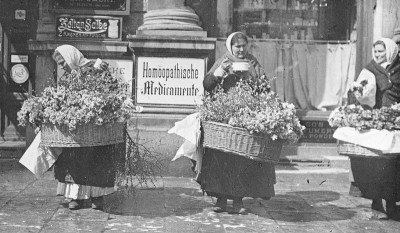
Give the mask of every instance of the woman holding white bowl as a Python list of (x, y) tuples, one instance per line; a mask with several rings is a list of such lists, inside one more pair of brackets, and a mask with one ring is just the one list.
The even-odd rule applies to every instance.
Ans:
[[(258, 162), (246, 157), (209, 148), (205, 148), (201, 169), (198, 179), (202, 189), (209, 195), (217, 198), (214, 211), (221, 212), (227, 211), (227, 199), (233, 199), (233, 213), (238, 214), (246, 214), (242, 199), (246, 197), (269, 199), (275, 195), (274, 188), (276, 181), (274, 164), (266, 162)], [(241, 80), (248, 80), (254, 83), (260, 83), (265, 76), (265, 72), (255, 57), (248, 52), (248, 39), (242, 32), (235, 32), (228, 37), (226, 42), (227, 52), (220, 58), (215, 63), (206, 75), (203, 82), (204, 89), (211, 93), (221, 86), (226, 91), (233, 87)]]

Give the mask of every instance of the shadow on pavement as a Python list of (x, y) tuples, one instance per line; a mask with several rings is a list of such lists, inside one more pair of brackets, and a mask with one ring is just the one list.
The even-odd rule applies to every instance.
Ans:
[[(300, 191), (296, 192), (290, 192), (284, 195), (278, 195), (266, 201), (260, 201), (260, 204), (265, 207), (266, 212), (276, 221), (295, 222), (311, 222), (331, 220), (347, 220), (352, 218), (357, 213), (352, 208), (343, 205), (339, 207), (340, 199), (340, 193), (329, 191)], [(255, 199), (249, 199), (244, 202), (246, 207), (246, 205), (251, 207), (254, 203)], [(261, 217), (265, 217), (262, 214)]]
[(201, 191), (197, 189), (176, 187), (168, 187), (164, 188), (140, 189), (133, 190), (135, 192), (128, 192), (125, 190), (120, 190), (106, 197), (104, 211), (112, 214), (129, 216), (158, 217), (165, 217), (171, 215), (185, 216), (203, 212), (204, 209), (212, 206), (212, 203), (207, 203), (206, 198)]

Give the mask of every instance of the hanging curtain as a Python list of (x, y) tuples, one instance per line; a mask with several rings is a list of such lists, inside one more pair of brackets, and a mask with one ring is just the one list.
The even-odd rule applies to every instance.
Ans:
[[(272, 88), (278, 95), (282, 99), (295, 105), (298, 109), (311, 110), (320, 110), (324, 111), (331, 110), (342, 104), (346, 99), (346, 94), (350, 84), (354, 79), (355, 71), (356, 43), (342, 44), (293, 43), (266, 41), (250, 41), (249, 52), (253, 54), (264, 68), (269, 77), (276, 77), (272, 83)], [(217, 41), (216, 56), (218, 59), (226, 51), (224, 41)]]

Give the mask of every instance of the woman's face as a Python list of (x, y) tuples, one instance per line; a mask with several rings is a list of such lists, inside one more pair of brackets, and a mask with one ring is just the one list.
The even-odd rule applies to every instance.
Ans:
[(238, 39), (238, 41), (232, 45), (232, 52), (235, 57), (243, 59), (246, 55), (248, 51), (247, 44), (246, 40), (244, 39)]
[(72, 70), (65, 60), (62, 56), (61, 54), (56, 54), (55, 57), (54, 57), (57, 64), (58, 65), (63, 69), (65, 70), (63, 71), (70, 73)]
[(378, 44), (374, 46), (374, 56), (375, 60), (378, 64), (382, 64), (383, 62), (387, 62), (386, 54), (386, 50), (384, 46), (382, 44)]

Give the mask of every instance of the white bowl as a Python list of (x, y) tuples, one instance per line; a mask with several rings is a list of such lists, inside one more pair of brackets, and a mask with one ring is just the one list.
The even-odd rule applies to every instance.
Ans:
[(249, 69), (249, 63), (247, 62), (233, 62), (232, 67), (233, 71), (248, 71)]

